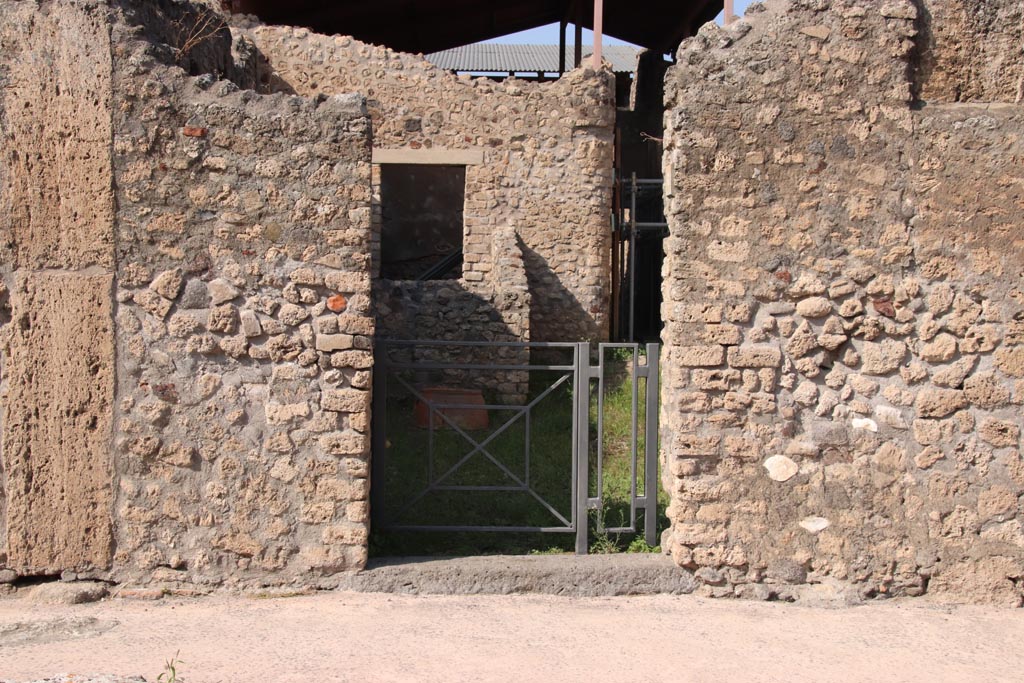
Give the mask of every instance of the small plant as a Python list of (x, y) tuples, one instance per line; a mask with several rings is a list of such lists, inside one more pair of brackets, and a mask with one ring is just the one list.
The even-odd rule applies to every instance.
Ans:
[(631, 541), (626, 550), (627, 553), (660, 553), (662, 548), (658, 545), (652, 546), (648, 545), (644, 539), (639, 536)]
[[(604, 360), (609, 363), (631, 363), (634, 356), (634, 349), (627, 347), (614, 347), (605, 350), (605, 355)], [(645, 362), (647, 354), (646, 348), (640, 345), (637, 350), (638, 362), (642, 363)]]
[(619, 541), (619, 534), (615, 534), (614, 537), (606, 530), (608, 525), (607, 520), (609, 509), (606, 504), (600, 511), (592, 511), (592, 518), (596, 523), (598, 514), (602, 522), (600, 526), (604, 529), (599, 529), (597, 524), (594, 524), (591, 534), (593, 539), (588, 550), (592, 554), (614, 554), (620, 552)]
[(251, 595), (251, 599), (261, 600), (282, 599), (297, 597), (301, 597), (310, 595), (313, 592), (304, 588), (299, 590), (278, 592), (264, 591), (258, 592)]
[(197, 13), (194, 21), (190, 22), (185, 18), (172, 22), (176, 35), (174, 48), (175, 62), (179, 65), (183, 64), (193, 49), (204, 42), (213, 38), (227, 27), (227, 21), (222, 15), (210, 8), (204, 8)]
[(588, 551), (592, 554), (615, 554), (620, 552), (618, 545), (617, 540), (612, 538), (607, 532), (593, 532), (594, 538)]
[(174, 656), (165, 663), (164, 671), (157, 676), (157, 683), (184, 683), (184, 679), (179, 675), (178, 668), (183, 662), (178, 658), (181, 651), (177, 651)]
[(568, 552), (566, 549), (555, 546), (544, 549), (531, 549), (529, 552), (530, 555), (556, 555), (565, 554)]

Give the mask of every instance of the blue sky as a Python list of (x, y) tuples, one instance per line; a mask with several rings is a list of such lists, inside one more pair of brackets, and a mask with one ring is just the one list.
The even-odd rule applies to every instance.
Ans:
[[(558, 33), (558, 23), (545, 26), (493, 39), (484, 42), (530, 44), (558, 44), (559, 40)], [(753, 0), (735, 0), (735, 13), (741, 17), (746, 7)], [(630, 44), (627, 42), (606, 36), (604, 43), (618, 45)], [(588, 30), (583, 30), (583, 44), (592, 44), (592, 32)], [(573, 40), (573, 31), (571, 27), (567, 32), (567, 39), (570, 44)], [(722, 13), (716, 19), (720, 24), (722, 21)]]

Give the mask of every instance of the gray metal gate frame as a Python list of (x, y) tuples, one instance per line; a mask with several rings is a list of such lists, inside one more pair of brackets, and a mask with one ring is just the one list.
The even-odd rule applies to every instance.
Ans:
[[(658, 407), (660, 344), (645, 344), (647, 364), (639, 365), (640, 343), (599, 343), (597, 365), (591, 364), (590, 342), (462, 342), (378, 339), (376, 345), (373, 384), (371, 483), (371, 516), (373, 527), (383, 530), (424, 531), (482, 531), (575, 533), (575, 553), (587, 554), (589, 545), (589, 510), (603, 509), (603, 429), (604, 425), (605, 351), (609, 349), (631, 349), (632, 407), (630, 525), (604, 528), (604, 519), (598, 518), (598, 530), (609, 533), (636, 533), (638, 510), (644, 513), (645, 542), (652, 547), (657, 544)], [(432, 463), (434, 414), (441, 418), (473, 448), (451, 468), (429, 484), (394, 516), (398, 517), (431, 492), (440, 490), (499, 491), (519, 490), (530, 493), (564, 525), (550, 527), (392, 524), (385, 517), (385, 476), (387, 460), (387, 379), (395, 370), (514, 371), (554, 371), (563, 373), (534, 399), (521, 406), (463, 404), (429, 401), (416, 387), (395, 375), (399, 382), (428, 408), (428, 457)], [(530, 410), (570, 378), (573, 386), (571, 495), (574, 505), (569, 520), (529, 487)], [(393, 361), (387, 352), (396, 347), (449, 347), (539, 349), (572, 349), (572, 364), (407, 362)], [(525, 422), (525, 481), (509, 470), (486, 450), (487, 444), (522, 417)], [(519, 486), (446, 486), (441, 483), (479, 452), (514, 480)], [(444, 413), (444, 409), (516, 410), (515, 414), (479, 443)], [(644, 491), (641, 496), (637, 490), (640, 378), (645, 379), (644, 461)], [(598, 399), (596, 441), (592, 441), (589, 413), (595, 382)], [(590, 459), (593, 443), (596, 462), (596, 496), (590, 496)]]

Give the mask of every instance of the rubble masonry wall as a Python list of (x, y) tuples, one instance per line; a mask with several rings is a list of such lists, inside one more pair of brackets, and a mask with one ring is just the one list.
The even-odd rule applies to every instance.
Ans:
[(918, 99), (929, 102), (1003, 102), (1020, 103), (1024, 98), (1024, 4), (1011, 0), (918, 0), (916, 26), (919, 32), (913, 63), (913, 78)]
[(369, 403), (372, 366), (370, 122), (359, 94), (310, 99), (285, 94), (261, 95), (210, 74), (209, 63), (234, 64), (233, 78), (246, 83), (246, 46), (226, 40), (226, 30), (210, 35), (190, 57), (175, 41), (200, 10), (194, 5), (164, 2), (128, 3), (80, 0), (60, 3), (6, 2), (0, 7), (4, 52), (3, 133), (13, 153), (3, 155), (2, 234), (4, 400), (2, 463), (6, 534), (0, 566), (22, 575), (60, 573), (129, 582), (330, 585), (329, 575), (364, 564), (368, 530)]
[[(667, 205), (672, 235), (666, 240), (662, 425), (663, 479), (672, 496), (666, 544), (679, 564), (694, 571), (708, 593), (786, 597), (789, 584), (837, 582), (864, 595), (937, 593), (1018, 606), (1024, 595), (1024, 462), (1019, 451), (1024, 397), (1024, 247), (1019, 230), (1024, 216), (1024, 111), (1008, 82), (1023, 75), (1018, 50), (995, 71), (984, 50), (974, 51), (969, 65), (945, 41), (955, 26), (921, 34), (920, 7), (909, 1), (795, 0), (755, 5), (744, 20), (724, 31), (710, 24), (682, 45), (667, 79), (666, 150)], [(1012, 14), (1011, 3), (935, 3), (924, 3), (935, 19), (969, 6)], [(927, 81), (918, 67), (923, 44), (937, 43)], [(1004, 33), (974, 37), (1003, 46)], [(1004, 30), (1019, 37), (1019, 21)]]
[(207, 74), (193, 78), (163, 58), (162, 49), (128, 18), (115, 24), (115, 121), (114, 162), (118, 207), (118, 395), (115, 449), (118, 464), (117, 565), (131, 579), (210, 583), (251, 581), (316, 583), (318, 578), (365, 563), (368, 526), (369, 412), (374, 322), (370, 294), (370, 127), (361, 96), (340, 94), (317, 101), (283, 94), (263, 96)]
[[(246, 32), (261, 53), (260, 86), (268, 90), (293, 91), (306, 96), (355, 91), (365, 93), (372, 122), (375, 149), (427, 149), (482, 150), (484, 163), (466, 166), (464, 268), (457, 287), (480, 300), (479, 313), (489, 313), (490, 303), (500, 298), (491, 247), (495, 230), (511, 227), (521, 239), (531, 298), (529, 336), (519, 335), (524, 342), (607, 338), (610, 288), (609, 252), (614, 112), (614, 85), (611, 73), (579, 69), (556, 81), (540, 84), (512, 79), (499, 83), (483, 78), (456, 77), (415, 56), (365, 44), (348, 37), (316, 35), (304, 29), (258, 26)], [(410, 305), (394, 297), (410, 289), (380, 284), (381, 321), (387, 320), (389, 310)], [(457, 325), (435, 331), (450, 339), (494, 338)], [(453, 289), (452, 283), (418, 283), (428, 295), (438, 288)], [(500, 311), (505, 321), (520, 314)], [(521, 331), (508, 323), (512, 336)]]

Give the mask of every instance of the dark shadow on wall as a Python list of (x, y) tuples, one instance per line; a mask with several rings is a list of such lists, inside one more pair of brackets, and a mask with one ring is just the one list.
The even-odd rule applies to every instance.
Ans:
[(520, 335), (506, 324), (495, 297), (488, 297), (467, 290), (463, 282), (455, 280), (417, 281), (396, 281), (381, 279), (374, 282), (374, 296), (377, 313), (377, 334), (383, 338), (458, 341), (522, 341)]
[(531, 340), (536, 341), (592, 341), (605, 340), (607, 327), (599, 324), (596, 316), (607, 313), (606, 306), (600, 306), (595, 310), (587, 311), (573, 293), (563, 285), (559, 275), (554, 272), (545, 258), (526, 245), (522, 245), (523, 255), (531, 298), (530, 317)]
[(932, 16), (924, 0), (912, 0), (917, 10), (917, 18), (915, 22), (915, 26), (917, 33), (914, 39), (914, 47), (910, 54), (907, 77), (911, 87), (912, 108), (919, 109), (925, 104), (921, 97), (926, 83), (930, 79), (935, 67), (934, 38), (932, 31)]

